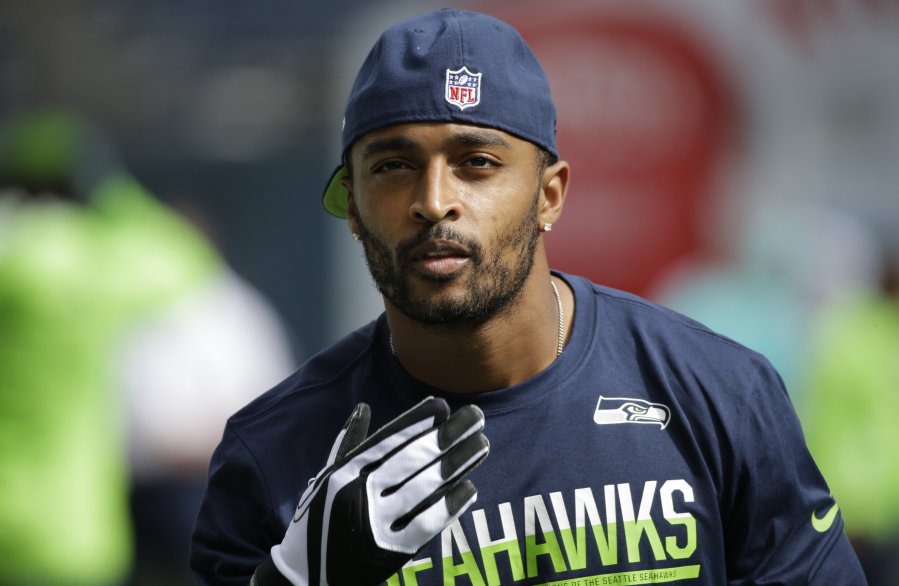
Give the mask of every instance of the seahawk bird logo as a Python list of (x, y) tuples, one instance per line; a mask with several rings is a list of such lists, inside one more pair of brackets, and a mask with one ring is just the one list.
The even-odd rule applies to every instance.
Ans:
[(663, 431), (670, 421), (670, 410), (666, 405), (633, 398), (613, 398), (600, 396), (594, 414), (594, 422), (600, 425), (630, 423), (641, 424), (658, 424)]

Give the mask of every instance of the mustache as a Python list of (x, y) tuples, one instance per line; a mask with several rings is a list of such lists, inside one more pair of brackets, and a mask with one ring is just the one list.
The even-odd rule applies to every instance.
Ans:
[(447, 224), (434, 224), (423, 227), (421, 231), (413, 237), (400, 242), (396, 249), (396, 258), (402, 263), (406, 263), (413, 249), (430, 240), (443, 240), (456, 243), (464, 247), (469, 251), (471, 263), (479, 265), (483, 257), (483, 250), (481, 244), (475, 239), (459, 233)]

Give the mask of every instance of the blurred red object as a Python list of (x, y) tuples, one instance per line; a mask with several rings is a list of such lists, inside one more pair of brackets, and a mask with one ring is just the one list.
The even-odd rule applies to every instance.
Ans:
[(656, 277), (678, 260), (700, 248), (703, 207), (709, 202), (722, 151), (732, 127), (735, 107), (713, 53), (676, 20), (656, 10), (611, 10), (604, 4), (560, 4), (552, 11), (528, 9), (529, 3), (516, 3), (489, 10), (519, 29), (541, 61), (550, 80), (558, 111), (558, 142), (561, 156), (572, 164), (572, 183), (562, 219), (546, 242), (552, 266), (604, 284), (645, 295)]

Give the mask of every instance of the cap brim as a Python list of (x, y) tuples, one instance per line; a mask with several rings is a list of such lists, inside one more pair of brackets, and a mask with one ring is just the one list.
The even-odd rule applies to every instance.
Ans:
[(349, 173), (345, 165), (339, 165), (333, 173), (324, 192), (322, 202), (326, 211), (335, 216), (341, 218), (347, 218), (347, 208), (348, 190), (342, 185), (342, 180), (349, 177)]

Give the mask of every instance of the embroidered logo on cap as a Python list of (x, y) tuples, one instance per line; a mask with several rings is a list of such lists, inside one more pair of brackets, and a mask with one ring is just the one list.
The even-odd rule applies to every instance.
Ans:
[(464, 66), (455, 71), (447, 69), (446, 73), (445, 94), (445, 98), (447, 102), (460, 108), (461, 110), (478, 105), (480, 98), (481, 73), (473, 73)]

